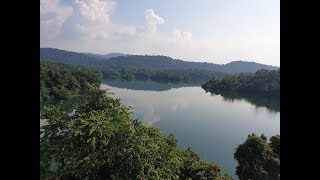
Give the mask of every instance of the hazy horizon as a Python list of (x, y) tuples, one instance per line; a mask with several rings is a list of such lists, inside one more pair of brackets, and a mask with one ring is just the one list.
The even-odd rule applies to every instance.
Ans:
[(219, 64), (225, 64), (237, 60), (249, 61), (276, 66), (280, 67), (280, 0), (265, 0), (261, 1), (247, 0), (240, 1), (234, 0), (218, 0), (188, 1), (176, 0), (172, 1), (166, 0), (159, 1), (155, 0), (126, 1), (120, 0), (40, 0), (40, 47), (48, 47), (77, 52), (101, 54), (116, 53), (139, 55), (162, 55), (177, 59), (188, 61), (207, 62)]
[[(222, 65), (237, 61), (242, 61), (251, 62), (260, 63), (260, 62), (244, 60), (240, 59), (232, 60), (222, 63), (204, 61), (200, 60), (192, 60), (184, 59), (174, 58), (170, 56), (161, 54), (157, 54), (153, 55), (149, 54), (130, 54), (121, 52), (117, 52), (101, 53), (83, 52), (81, 52), (69, 50), (59, 48), (51, 47), (39, 47), (42, 48), (50, 48), (54, 49), (65, 50), (70, 52), (81, 53), (87, 54), (102, 55), (117, 54), (131, 55), (135, 55), (140, 56), (138, 55), (155, 56), (164, 56), (169, 57), (175, 60), (180, 60), (190, 62), (204, 62), (209, 63), (218, 64)], [(262, 64), (278, 67), (281, 67), (277, 65), (276, 65), (261, 63)]]

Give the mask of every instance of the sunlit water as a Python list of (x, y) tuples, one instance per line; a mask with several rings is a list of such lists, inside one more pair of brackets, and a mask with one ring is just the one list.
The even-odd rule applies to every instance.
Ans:
[(121, 88), (114, 87), (114, 81), (111, 87), (108, 82), (103, 82), (101, 89), (109, 89), (109, 91), (115, 93), (114, 97), (121, 98), (122, 103), (133, 108), (133, 118), (138, 118), (147, 125), (159, 127), (165, 134), (173, 133), (177, 139), (180, 147), (185, 148), (190, 147), (204, 159), (216, 162), (223, 168), (223, 172), (227, 172), (236, 180), (235, 169), (237, 164), (233, 157), (234, 149), (240, 144), (246, 140), (248, 134), (254, 133), (259, 134), (263, 133), (268, 136), (280, 133), (280, 112), (271, 111), (264, 107), (257, 107), (243, 99), (241, 100), (227, 100), (219, 95), (212, 95), (206, 92), (200, 87), (185, 87), (175, 88), (163, 91), (152, 91), (147, 83), (145, 90), (134, 90), (124, 88), (122, 83)]

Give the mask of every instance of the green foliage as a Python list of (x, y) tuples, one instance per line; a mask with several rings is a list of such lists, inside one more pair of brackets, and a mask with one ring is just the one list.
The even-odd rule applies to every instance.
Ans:
[(271, 71), (262, 69), (253, 74), (249, 73), (241, 73), (237, 75), (227, 75), (221, 80), (214, 78), (214, 77), (202, 85), (202, 87), (207, 93), (208, 91), (214, 94), (221, 94), (226, 100), (241, 99), (245, 99), (251, 103), (257, 106), (263, 106), (273, 111), (280, 112), (280, 69)]
[(40, 60), (45, 61), (68, 64), (85, 66), (88, 67), (93, 67), (101, 71), (104, 79), (114, 79), (135, 80), (151, 80), (164, 83), (190, 83), (201, 84), (209, 80), (213, 76), (219, 79), (223, 77), (226, 74), (231, 74), (243, 72), (254, 72), (260, 69), (268, 69), (273, 70), (278, 68), (276, 67), (252, 62), (240, 61), (236, 61), (223, 65), (204, 62), (196, 62), (184, 61), (165, 56), (135, 55), (126, 55), (128, 56), (121, 55), (109, 58), (108, 56), (84, 53), (79, 53), (56, 49), (48, 48), (40, 48)]
[(280, 135), (275, 135), (270, 138), (270, 143), (269, 145), (272, 149), (277, 156), (278, 154), (279, 159), (280, 157)]
[(41, 62), (40, 67), (40, 104), (56, 103), (62, 101), (67, 101), (82, 94), (85, 84), (88, 83), (98, 85), (100, 84), (100, 76), (99, 72), (92, 69), (90, 69), (68, 65), (61, 64), (57, 64), (46, 62)]
[(223, 176), (221, 176), (221, 168), (216, 164), (212, 162), (204, 161), (200, 161), (200, 159), (198, 155), (189, 148), (186, 150), (181, 152), (182, 154), (182, 164), (179, 178), (182, 179), (191, 179), (220, 180), (230, 180), (232, 179), (230, 175), (226, 174)]
[(87, 83), (85, 86), (83, 100), (78, 103), (76, 107), (76, 112), (73, 116), (69, 116), (66, 112), (56, 106), (48, 106), (44, 107), (40, 118), (47, 119), (48, 125), (42, 126), (40, 142), (41, 152), (40, 160), (41, 179), (108, 179), (183, 179), (187, 178), (196, 179), (230, 179), (228, 175), (222, 176), (220, 168), (215, 163), (205, 162), (201, 162), (198, 155), (189, 149), (183, 151), (178, 149), (177, 141), (173, 135), (164, 135), (158, 128), (145, 126), (139, 121), (130, 119), (130, 109), (122, 105), (119, 99), (112, 98), (106, 90), (101, 90), (98, 86)]
[(217, 76), (215, 77), (222, 78), (224, 75), (224, 73), (208, 71), (208, 70), (189, 69), (185, 70), (177, 70), (173, 69), (163, 70), (157, 70), (135, 69), (126, 69), (122, 68), (121, 70), (117, 69), (114, 69), (105, 68), (101, 69), (103, 77), (103, 79), (109, 80), (120, 79), (131, 81), (132, 80), (140, 80), (145, 81), (149, 80), (162, 83), (185, 83), (200, 84), (205, 82), (211, 78), (213, 76)]
[(238, 146), (234, 154), (234, 158), (238, 161), (238, 165), (236, 169), (236, 173), (239, 178), (244, 180), (250, 179), (261, 180), (276, 179), (280, 179), (280, 158), (279, 154), (280, 146), (280, 135), (275, 135), (270, 139), (271, 143), (268, 144), (267, 137), (263, 135), (259, 136), (253, 134), (249, 135), (246, 141)]
[(280, 70), (273, 70), (269, 71), (269, 70), (262, 69), (253, 74), (245, 73), (241, 73), (237, 75), (226, 75), (222, 80), (218, 80), (214, 78), (203, 84), (202, 88), (213, 93), (234, 92), (245, 94), (252, 93), (266, 96), (279, 97), (280, 95)]

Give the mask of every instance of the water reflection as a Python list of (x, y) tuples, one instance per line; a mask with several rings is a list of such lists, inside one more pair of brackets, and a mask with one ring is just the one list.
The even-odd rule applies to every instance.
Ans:
[(116, 80), (104, 80), (103, 79), (102, 84), (107, 84), (113, 87), (123, 88), (127, 89), (136, 90), (155, 91), (166, 91), (174, 88), (187, 87), (200, 86), (200, 84), (195, 84), (175, 83), (160, 83), (148, 80), (149, 81), (129, 81), (118, 79), (114, 79)]
[[(151, 91), (167, 91), (171, 89), (173, 89), (185, 87), (199, 87), (202, 85), (198, 84), (190, 84), (180, 83), (176, 84), (172, 83), (160, 83), (152, 81), (129, 81), (118, 79), (114, 80), (104, 80), (103, 79), (102, 84), (108, 84), (109, 86), (116, 87), (122, 89), (138, 90)], [(233, 102), (235, 100), (245, 100), (250, 103), (254, 105), (258, 108), (261, 107), (265, 107), (272, 112), (280, 112), (280, 102), (279, 98), (266, 97), (260, 96), (262, 95), (250, 94), (239, 94), (232, 92), (233, 93), (227, 92), (220, 92), (216, 94), (221, 94), (224, 100)], [(175, 111), (179, 108), (178, 105), (172, 107), (172, 110)], [(211, 93), (211, 95), (216, 95), (212, 93)]]
[[(132, 118), (139, 118), (146, 125), (154, 125), (158, 123), (161, 119), (161, 115), (163, 110), (171, 113), (182, 112), (188, 108), (189, 108), (190, 102), (189, 100), (182, 96), (177, 96), (176, 91), (178, 89), (173, 89), (166, 91), (154, 91), (146, 90), (148, 91), (141, 90), (121, 89), (123, 88), (113, 87), (102, 83), (101, 88), (104, 89), (109, 89), (109, 91), (114, 93), (113, 97), (120, 98), (123, 104), (127, 106), (132, 106), (134, 113)], [(192, 98), (197, 99), (197, 96)]]
[[(177, 139), (181, 148), (191, 147), (204, 159), (217, 162), (227, 172), (231, 174), (234, 179), (237, 179), (235, 172), (236, 163), (233, 158), (233, 153), (235, 148), (246, 139), (247, 135), (253, 133), (259, 134), (263, 133), (270, 136), (280, 132), (280, 111), (271, 111), (263, 106), (257, 106), (246, 99), (235, 96), (230, 96), (212, 95), (205, 93), (201, 87), (189, 87), (173, 88), (163, 91), (152, 91), (149, 86), (146, 90), (141, 90), (144, 86), (141, 82), (140, 90), (134, 90), (128, 88), (134, 81), (127, 86), (124, 82), (121, 86), (122, 88), (112, 86), (107, 82), (101, 85), (101, 89), (108, 89), (113, 92), (115, 97), (120, 98), (123, 104), (133, 107), (133, 118), (139, 118), (144, 124), (159, 127), (165, 134), (173, 133)], [(145, 88), (149, 84), (146, 83)]]
[(156, 111), (155, 105), (149, 102), (145, 101), (140, 101), (140, 103), (134, 104), (130, 106), (133, 107), (135, 113), (134, 118), (139, 118), (137, 119), (143, 120), (144, 124), (148, 126), (154, 125), (156, 122), (160, 121), (160, 116)]
[[(245, 100), (250, 103), (254, 105), (258, 108), (261, 107), (265, 107), (272, 112), (280, 112), (280, 99), (276, 97), (269, 97), (263, 96), (256, 94), (241, 94), (233, 92), (222, 92), (224, 93), (220, 93), (225, 101), (229, 101), (232, 102), (235, 100)], [(213, 93), (211, 93), (211, 95), (216, 95)]]

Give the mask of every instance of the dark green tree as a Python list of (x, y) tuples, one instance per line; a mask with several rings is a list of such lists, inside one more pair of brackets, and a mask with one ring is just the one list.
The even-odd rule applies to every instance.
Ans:
[[(259, 136), (253, 134), (249, 135), (245, 142), (239, 145), (236, 149), (234, 154), (234, 158), (238, 161), (238, 165), (236, 169), (236, 173), (240, 180), (245, 180), (252, 179), (257, 180), (280, 179), (280, 161), (279, 157), (273, 150), (273, 149), (267, 141), (267, 137), (263, 135)], [(280, 135), (275, 137), (279, 137), (280, 141)], [(280, 144), (278, 144), (278, 145), (280, 149)]]
[(85, 84), (88, 83), (92, 84), (99, 85), (101, 81), (101, 79), (99, 71), (93, 69), (74, 66), (62, 64), (58, 64), (46, 62), (40, 62), (40, 102), (41, 106), (52, 104), (66, 104), (66, 102), (71, 102), (71, 100), (83, 95), (83, 92), (85, 88)]
[(280, 159), (280, 135), (275, 135), (270, 138), (270, 142), (269, 144), (272, 149), (273, 150), (275, 154), (277, 154)]
[(211, 79), (202, 85), (202, 88), (213, 93), (223, 94), (227, 92), (235, 92), (241, 94), (258, 94), (263, 96), (276, 97), (280, 96), (280, 70), (269, 70), (261, 69), (252, 74), (250, 73), (241, 73), (237, 75), (226, 75), (220, 80), (214, 79), (216, 78)]

